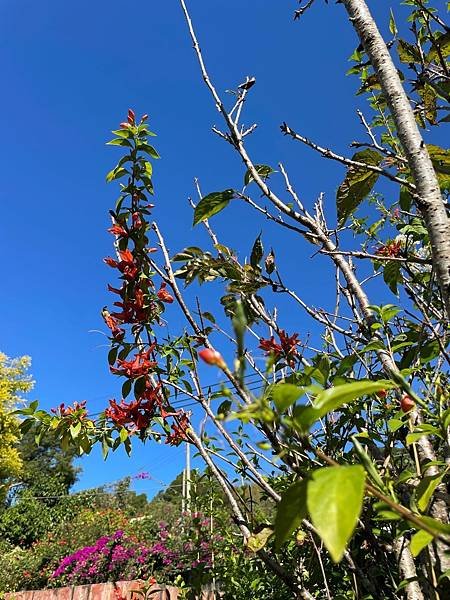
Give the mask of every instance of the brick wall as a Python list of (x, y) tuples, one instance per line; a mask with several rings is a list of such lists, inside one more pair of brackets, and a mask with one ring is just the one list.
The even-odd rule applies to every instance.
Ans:
[[(118, 600), (114, 590), (120, 590), (121, 597), (131, 600), (132, 591), (140, 589), (143, 585), (143, 582), (137, 581), (123, 581), (125, 582), (95, 584), (42, 590), (17, 592), (6, 594), (6, 600)], [(155, 585), (150, 588), (147, 598), (149, 600), (178, 600), (178, 589), (170, 586), (163, 586)], [(219, 595), (214, 596), (214, 592), (205, 590), (201, 596), (201, 600), (215, 600), (219, 598)], [(134, 600), (143, 600), (142, 596), (134, 595)]]

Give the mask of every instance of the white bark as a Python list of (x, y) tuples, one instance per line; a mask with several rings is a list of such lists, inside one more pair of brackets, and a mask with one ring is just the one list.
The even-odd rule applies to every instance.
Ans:
[[(409, 579), (417, 577), (414, 561), (405, 538), (399, 537), (393, 542), (394, 550), (398, 558), (399, 566), (399, 570), (405, 579)], [(407, 600), (424, 600), (424, 596), (419, 585), (418, 581), (411, 581), (405, 588)]]
[(419, 199), (417, 203), (425, 222), (429, 234), (435, 271), (448, 317), (450, 317), (450, 226), (437, 179), (429, 154), (419, 130), (409, 101), (387, 47), (364, 0), (342, 0), (352, 23), (374, 69), (396, 125), (398, 135), (407, 159), (416, 187)]

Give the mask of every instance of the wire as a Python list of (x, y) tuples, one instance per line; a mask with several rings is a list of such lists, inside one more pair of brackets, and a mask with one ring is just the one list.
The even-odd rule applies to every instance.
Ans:
[[(175, 402), (171, 402), (171, 406), (178, 406), (184, 403), (184, 398), (187, 400), (192, 400), (190, 395), (183, 392), (175, 392), (169, 396), (168, 401), (171, 398), (176, 398)], [(251, 385), (255, 383), (261, 379), (259, 375), (255, 374), (250, 374), (243, 379)], [(225, 382), (216, 382), (218, 383), (202, 386), (202, 391), (204, 391), (225, 385)], [(101, 415), (105, 411), (99, 411), (101, 412), (89, 413), (90, 418)], [(195, 400), (188, 405), (193, 406), (198, 404)], [(249, 389), (249, 392), (256, 388)], [(183, 398), (179, 399), (180, 394)], [(253, 381), (248, 381), (253, 378)], [(108, 398), (108, 395), (103, 396)]]

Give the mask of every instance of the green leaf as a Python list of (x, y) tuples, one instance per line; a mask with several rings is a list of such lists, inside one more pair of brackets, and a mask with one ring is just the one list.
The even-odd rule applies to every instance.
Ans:
[(427, 148), (431, 159), (442, 191), (450, 191), (450, 149), (444, 149), (435, 145), (427, 144)]
[(250, 257), (250, 264), (253, 268), (257, 268), (263, 256), (264, 252), (263, 246), (261, 240), (261, 233), (256, 239), (253, 245)]
[(361, 380), (355, 382), (347, 383), (329, 388), (320, 393), (312, 406), (297, 407), (295, 414), (295, 420), (301, 429), (308, 429), (314, 422), (330, 412), (335, 410), (345, 404), (365, 395), (372, 394), (385, 389), (392, 389), (398, 386), (391, 381), (385, 380), (369, 381), (371, 380)]
[(246, 544), (248, 549), (255, 553), (256, 553), (263, 549), (267, 543), (269, 539), (273, 534), (273, 529), (269, 527), (264, 527), (260, 532), (252, 534), (247, 540)]
[(264, 264), (267, 274), (271, 275), (275, 268), (275, 255), (273, 249), (271, 249), (271, 250), (265, 259)]
[(224, 400), (219, 406), (217, 410), (217, 415), (219, 416), (226, 417), (229, 413), (231, 409), (232, 403), (230, 400)]
[(312, 521), (330, 554), (334, 562), (339, 562), (342, 558), (348, 542), (354, 532), (362, 507), (365, 482), (365, 472), (362, 466), (356, 465), (346, 466), (326, 467), (314, 471), (307, 487), (307, 507)]
[(122, 388), (122, 397), (125, 399), (129, 394), (131, 390), (132, 384), (133, 383), (131, 379), (128, 379), (123, 383)]
[(405, 424), (402, 420), (393, 418), (394, 419), (389, 419), (387, 423), (388, 427), (391, 432), (394, 432), (401, 428), (401, 427), (405, 425)]
[(429, 61), (436, 61), (440, 60), (439, 51), (444, 59), (450, 56), (450, 32), (447, 31), (437, 38), (435, 38), (435, 41), (426, 58)]
[[(343, 224), (347, 219), (356, 209), (362, 201), (371, 191), (378, 179), (379, 174), (361, 167), (350, 166), (343, 183), (339, 187), (337, 193), (337, 214), (339, 223)], [(352, 160), (364, 163), (373, 166), (378, 166), (383, 159), (382, 155), (372, 149), (367, 149), (362, 151), (355, 153)]]
[(398, 295), (398, 291), (397, 284), (403, 280), (400, 268), (400, 261), (389, 261), (384, 265), (383, 272), (383, 279), (390, 289), (395, 295)]
[[(428, 516), (421, 515), (419, 520), (430, 529), (436, 532), (434, 533), (437, 535), (442, 533), (446, 535), (450, 535), (450, 524), (445, 524), (440, 521)], [(418, 525), (413, 525), (416, 527)]]
[(78, 436), (81, 430), (81, 422), (79, 422), (74, 425), (71, 425), (69, 429), (72, 439), (76, 439)]
[(420, 63), (421, 61), (420, 53), (416, 46), (407, 42), (403, 40), (399, 40), (397, 46), (397, 50), (399, 57), (400, 61), (407, 64), (416, 63)]
[[(254, 165), (257, 172), (264, 181), (269, 177), (269, 175), (275, 172), (269, 165), (259, 165)], [(253, 176), (248, 169), (244, 177), (244, 185), (246, 186), (254, 180)]]
[(234, 190), (230, 189), (220, 192), (213, 192), (201, 199), (195, 209), (193, 224), (194, 226), (216, 214), (223, 210), (234, 196)]
[(122, 427), (122, 428), (119, 433), (119, 439), (123, 444), (128, 437), (128, 432), (126, 428)]
[(396, 36), (398, 32), (398, 30), (395, 22), (394, 15), (392, 9), (390, 9), (389, 29), (391, 34), (394, 36)]
[(108, 144), (105, 145), (113, 145), (130, 147), (133, 145), (126, 139), (122, 138), (116, 138), (106, 143)]
[(107, 183), (120, 178), (129, 173), (127, 170), (121, 167), (118, 168), (116, 167), (107, 174), (106, 179)]
[(281, 383), (274, 386), (271, 393), (273, 401), (276, 407), (279, 412), (283, 412), (289, 407), (295, 403), (304, 393), (304, 389), (292, 384), (286, 383)]
[(116, 361), (119, 348), (120, 347), (116, 346), (110, 349), (108, 353), (108, 364), (110, 365), (114, 365)]
[(385, 486), (383, 481), (374, 463), (366, 451), (355, 436), (351, 436), (352, 441), (354, 445), (354, 449), (366, 471), (374, 483), (378, 486), (380, 490), (385, 491)]
[(424, 115), (428, 122), (432, 125), (436, 124), (437, 112), (437, 94), (435, 90), (432, 86), (426, 83), (422, 86), (417, 88), (418, 93), (422, 99), (424, 108)]
[(400, 189), (400, 193), (399, 202), (400, 208), (405, 211), (410, 211), (412, 204), (412, 198), (411, 194), (408, 189), (402, 186)]
[(392, 304), (388, 304), (381, 307), (380, 314), (382, 321), (385, 323), (389, 322), (392, 318), (396, 316), (402, 309)]
[(435, 358), (440, 355), (440, 346), (438, 340), (433, 340), (427, 343), (420, 346), (419, 352), (420, 362), (421, 364), (425, 364), (431, 361)]
[(425, 476), (420, 482), (415, 491), (415, 496), (416, 502), (418, 509), (422, 512), (426, 512), (434, 492), (436, 488), (441, 482), (443, 478), (443, 474), (438, 473), (434, 475)]
[(306, 501), (307, 485), (307, 481), (303, 480), (295, 483), (284, 493), (277, 507), (277, 511), (275, 521), (275, 548), (278, 549), (300, 525), (302, 521), (307, 515)]
[(149, 154), (152, 158), (156, 159), (160, 158), (160, 156), (154, 147), (146, 143), (139, 143), (138, 146), (138, 150), (145, 153)]
[(414, 557), (418, 556), (423, 549), (433, 540), (433, 536), (427, 532), (422, 530), (419, 530), (412, 536), (410, 544), (410, 551)]

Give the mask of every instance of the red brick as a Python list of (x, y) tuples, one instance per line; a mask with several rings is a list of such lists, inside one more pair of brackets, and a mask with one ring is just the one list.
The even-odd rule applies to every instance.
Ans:
[(75, 586), (73, 589), (73, 593), (72, 600), (89, 600), (90, 592), (90, 585), (83, 585), (79, 586)]

